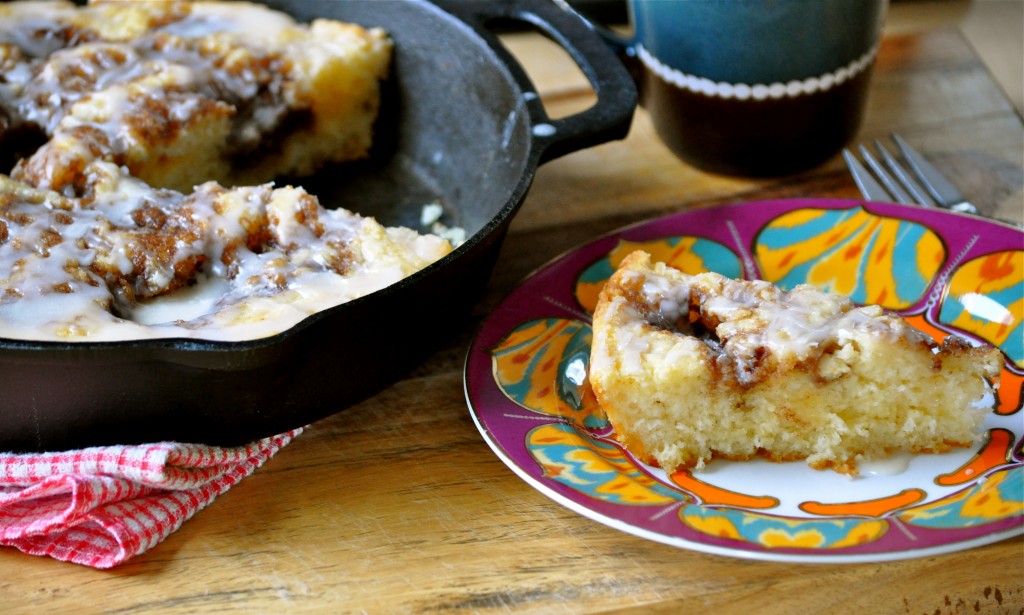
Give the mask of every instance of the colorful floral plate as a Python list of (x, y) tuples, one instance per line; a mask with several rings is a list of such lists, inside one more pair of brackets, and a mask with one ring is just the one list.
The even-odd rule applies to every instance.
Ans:
[[(947, 211), (859, 201), (806, 199), (747, 203), (686, 212), (628, 227), (560, 257), (529, 277), (493, 311), (470, 348), (464, 376), (470, 411), (486, 441), (508, 466), (531, 485), (563, 505), (614, 528), (663, 543), (711, 553), (778, 561), (831, 562), (880, 561), (946, 553), (996, 541), (1024, 532), (1024, 414), (1020, 411), (1024, 381), (1024, 233), (1009, 226)], [(587, 382), (591, 315), (600, 287), (624, 256), (639, 246), (686, 272), (713, 270), (729, 276), (766, 279), (786, 288), (805, 282), (898, 312), (938, 340), (951, 332), (1002, 348), (1005, 360), (997, 397), (983, 401), (994, 408), (978, 447), (939, 455), (897, 456), (883, 464), (864, 466), (858, 479), (810, 469), (803, 463), (713, 461), (705, 471), (668, 473), (640, 463), (618, 444)]]

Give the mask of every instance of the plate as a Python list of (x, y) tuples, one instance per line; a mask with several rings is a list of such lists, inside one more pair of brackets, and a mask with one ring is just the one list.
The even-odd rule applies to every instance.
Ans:
[[(848, 563), (902, 559), (958, 551), (1024, 533), (1024, 466), (1022, 394), (1024, 387), (1024, 232), (1004, 224), (947, 211), (852, 200), (793, 199), (742, 203), (680, 213), (622, 229), (563, 255), (531, 275), (491, 312), (470, 347), (465, 370), (465, 390), (470, 412), (485, 440), (511, 470), (553, 500), (608, 526), (658, 542), (704, 552), (771, 561)], [(600, 287), (627, 253), (639, 247), (691, 274), (710, 269), (731, 277), (767, 279), (787, 289), (803, 282), (902, 314), (915, 326), (938, 339), (952, 333), (1000, 347), (1005, 358), (997, 394), (982, 402), (993, 407), (977, 446), (944, 454), (898, 455), (883, 463), (864, 464), (856, 479), (795, 463), (713, 461), (704, 471), (668, 473), (638, 461), (619, 445), (587, 382), (592, 313)]]

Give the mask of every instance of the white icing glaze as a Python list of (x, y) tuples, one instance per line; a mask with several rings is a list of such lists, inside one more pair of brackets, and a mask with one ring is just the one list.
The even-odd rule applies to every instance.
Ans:
[(295, 26), (294, 20), (286, 14), (268, 9), (258, 5), (246, 6), (244, 11), (226, 2), (204, 2), (192, 5), (188, 16), (160, 28), (161, 31), (183, 37), (196, 38), (219, 33), (241, 34), (264, 43), (278, 40), (287, 29)]
[[(651, 308), (646, 314), (636, 313), (638, 319), (663, 327), (672, 327), (691, 310), (691, 303), (699, 308), (702, 322), (714, 328), (701, 338), (714, 354), (726, 357), (740, 383), (754, 382), (759, 363), (769, 354), (777, 363), (794, 365), (821, 355), (831, 346), (842, 346), (858, 335), (879, 335), (893, 339), (899, 337), (919, 342), (925, 339), (918, 331), (896, 318), (889, 317), (877, 306), (858, 307), (847, 298), (823, 292), (807, 285), (800, 285), (789, 291), (784, 291), (766, 281), (730, 280), (714, 273), (691, 276), (680, 274), (679, 279), (628, 271), (622, 278), (627, 283), (634, 276), (644, 276), (640, 291), (642, 302)], [(633, 357), (644, 349), (634, 347), (628, 339), (619, 344), (624, 356)]]
[(865, 459), (858, 461), (858, 467), (862, 475), (869, 476), (892, 476), (904, 473), (909, 467), (914, 455), (904, 452), (896, 452), (885, 458), (879, 459)]

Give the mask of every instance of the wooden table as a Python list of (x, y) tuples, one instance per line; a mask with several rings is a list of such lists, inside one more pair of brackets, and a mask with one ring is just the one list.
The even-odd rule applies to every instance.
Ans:
[[(949, 555), (894, 562), (847, 565), (780, 564), (716, 556), (666, 546), (613, 530), (562, 507), (517, 478), (488, 448), (469, 416), (462, 388), (463, 361), (471, 337), (491, 308), (528, 273), (565, 250), (625, 224), (680, 210), (769, 197), (857, 197), (856, 189), (839, 159), (796, 177), (755, 181), (706, 175), (678, 162), (658, 143), (642, 109), (628, 139), (559, 159), (541, 168), (530, 196), (515, 221), (486, 294), (459, 335), (407, 378), (366, 402), (316, 424), (261, 469), (196, 516), (156, 548), (114, 570), (103, 572), (0, 549), (0, 596), (5, 607), (19, 611), (242, 612), (592, 612), (605, 610), (730, 613), (1019, 613), (1024, 611), (1024, 539), (1018, 538)], [(1024, 222), (1024, 124), (956, 29), (887, 36), (881, 49), (863, 139), (898, 130), (954, 179), (986, 213)], [(509, 46), (527, 62), (553, 114), (567, 113), (591, 102), (590, 94), (569, 63), (537, 35), (510, 35)]]

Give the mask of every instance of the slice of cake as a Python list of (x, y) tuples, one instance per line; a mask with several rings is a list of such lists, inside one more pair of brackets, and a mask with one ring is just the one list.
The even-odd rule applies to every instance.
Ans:
[(85, 169), (94, 180), (95, 196), (89, 201), (35, 188), (0, 175), (0, 338), (74, 342), (173, 337), (231, 340), (255, 339), (279, 333), (312, 314), (384, 288), (431, 264), (452, 250), (448, 240), (398, 227), (389, 228), (344, 209), (322, 209), (316, 198), (300, 188), (263, 186), (226, 188), (209, 181), (188, 194), (154, 189), (137, 179), (124, 176), (111, 162), (92, 162)]
[(111, 161), (151, 185), (185, 192), (210, 179), (228, 185), (261, 183), (283, 175), (306, 175), (329, 163), (366, 157), (372, 142), (372, 128), (380, 103), (380, 82), (388, 73), (393, 44), (384, 31), (320, 18), (306, 25), (262, 5), (242, 2), (116, 1), (95, 1), (82, 8), (63, 2), (17, 2), (0, 4), (0, 149), (19, 150), (23, 157), (12, 176), (33, 186), (70, 195), (88, 194), (88, 180), (82, 169), (93, 160)]
[(880, 458), (900, 450), (912, 453), (940, 452), (973, 444), (989, 409), (979, 405), (1001, 368), (1001, 353), (993, 347), (975, 347), (952, 335), (939, 345), (898, 317), (876, 306), (856, 307), (850, 300), (802, 285), (787, 292), (765, 281), (732, 280), (716, 273), (689, 275), (660, 263), (652, 264), (649, 254), (639, 251), (628, 256), (602, 290), (594, 316), (590, 382), (620, 441), (637, 457), (671, 472), (680, 468), (701, 468), (715, 457), (742, 461), (761, 456), (776, 462), (806, 459), (810, 467), (857, 475), (858, 460)]

